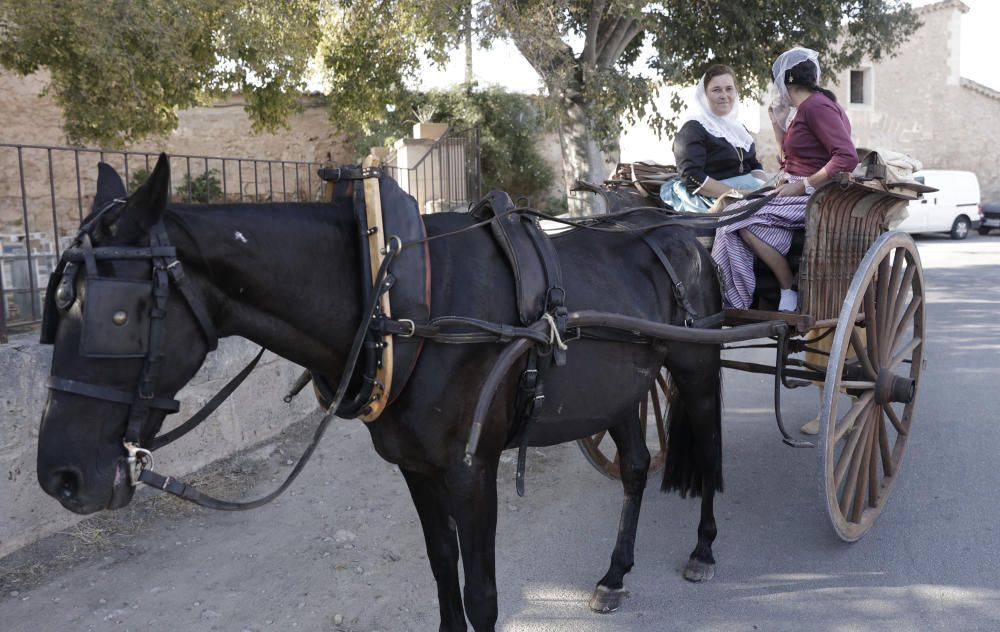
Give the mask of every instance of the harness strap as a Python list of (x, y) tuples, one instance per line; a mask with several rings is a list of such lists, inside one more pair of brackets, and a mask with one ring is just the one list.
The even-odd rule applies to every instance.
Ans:
[(81, 254), (84, 262), (88, 277), (92, 278), (98, 276), (95, 256), (90, 235), (88, 233), (84, 233), (81, 242)]
[[(46, 383), (47, 388), (54, 390), (63, 391), (96, 399), (129, 405), (135, 404), (136, 395), (129, 392), (112, 388), (54, 376), (49, 376)], [(155, 397), (145, 401), (148, 407), (167, 411), (171, 413), (179, 411), (180, 404), (176, 399)]]
[[(152, 256), (152, 293), (153, 303), (149, 310), (149, 345), (136, 388), (136, 399), (130, 407), (124, 441), (139, 446), (144, 423), (149, 414), (149, 407), (146, 402), (154, 397), (156, 385), (159, 381), (161, 371), (163, 338), (170, 284), (167, 266), (172, 264), (167, 257)], [(159, 246), (170, 245), (162, 221), (150, 228), (150, 246)]]
[(517, 463), (515, 477), (515, 488), (519, 497), (523, 497), (525, 492), (524, 486), (526, 465), (526, 450), (528, 443), (528, 429), (538, 418), (545, 400), (543, 375), (553, 363), (546, 358), (542, 359), (537, 346), (532, 346), (528, 353), (527, 367), (520, 379), (515, 406), (515, 413), (518, 417), (514, 424), (519, 436)]
[[(371, 322), (379, 304), (380, 296), (378, 292), (373, 292), (366, 311), (362, 318), (354, 339), (345, 369), (330, 407), (318, 424), (311, 441), (283, 483), (275, 490), (263, 497), (247, 502), (235, 502), (218, 499), (198, 491), (194, 486), (186, 484), (172, 477), (162, 475), (150, 469), (142, 469), (137, 478), (137, 482), (141, 482), (204, 507), (218, 510), (239, 511), (254, 509), (272, 501), (285, 491), (297, 477), (308, 462), (319, 443), (346, 392)], [(389, 265), (398, 253), (397, 246), (390, 244), (387, 248), (386, 257), (378, 270), (376, 287), (382, 282), (387, 272)]]
[(327, 182), (337, 182), (351, 180), (363, 180), (369, 178), (380, 178), (382, 175), (382, 168), (378, 165), (352, 166), (341, 165), (337, 167), (323, 167), (318, 170), (318, 174), (321, 179)]
[(641, 237), (649, 247), (657, 258), (671, 279), (673, 292), (675, 298), (689, 317), (684, 319), (687, 326), (697, 317), (697, 312), (690, 303), (686, 295), (685, 286), (676, 270), (660, 246), (652, 240), (648, 234), (642, 234)]
[[(400, 335), (404, 337), (416, 336), (447, 344), (460, 344), (478, 342), (508, 342), (514, 339), (528, 337), (542, 344), (547, 343), (548, 337), (530, 328), (489, 322), (467, 317), (448, 316), (436, 318), (424, 326), (408, 320), (381, 319), (380, 326), (385, 333)], [(468, 327), (479, 331), (446, 332), (441, 329), (454, 326)]]
[[(565, 334), (568, 311), (565, 305), (565, 299), (566, 293), (563, 284), (559, 258), (551, 241), (537, 224), (533, 224), (532, 229), (528, 233), (543, 264), (543, 271), (546, 277), (546, 291), (543, 317), (550, 317), (554, 336), (559, 337)], [(564, 366), (566, 362), (565, 346), (551, 345), (552, 359), (556, 366)]]
[(218, 335), (203, 302), (197, 299), (193, 289), (184, 272), (181, 262), (175, 259), (167, 268), (168, 272), (176, 287), (181, 293), (203, 332), (210, 351), (214, 351), (218, 346)]
[(171, 443), (192, 430), (201, 423), (223, 403), (250, 374), (261, 358), (265, 350), (261, 348), (251, 362), (235, 376), (208, 402), (194, 415), (182, 424), (168, 432), (153, 438), (149, 448), (152, 452)]
[(149, 259), (155, 257), (176, 258), (176, 247), (169, 245), (142, 247), (104, 246), (92, 248), (90, 255), (85, 254), (86, 249), (83, 245), (67, 248), (62, 254), (62, 258), (74, 262), (84, 261), (87, 256), (91, 256), (97, 261), (106, 260), (120, 260)]

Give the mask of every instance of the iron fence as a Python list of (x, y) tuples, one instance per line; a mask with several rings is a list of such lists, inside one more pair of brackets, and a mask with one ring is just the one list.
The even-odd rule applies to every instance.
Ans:
[[(158, 156), (155, 152), (92, 149), (0, 143), (0, 192), (0, 343), (6, 342), (7, 330), (25, 329), (40, 322), (45, 289), (62, 251), (74, 238), (81, 220), (90, 210), (96, 188), (97, 162), (110, 163), (123, 177), (130, 194), (145, 180)], [(309, 201), (321, 199), (325, 187), (315, 172), (323, 165), (314, 162), (171, 154), (171, 200), (191, 203)], [(479, 129), (475, 128), (449, 134), (418, 148), (425, 153), (409, 162), (410, 166), (394, 166), (392, 156), (387, 162), (386, 171), (417, 199), (423, 213), (465, 208), (479, 199), (481, 187)]]
[[(123, 177), (130, 193), (148, 176), (158, 156), (155, 152), (89, 149), (36, 145), (0, 143), (0, 213), (0, 343), (6, 342), (6, 331), (26, 328), (40, 322), (44, 289), (62, 251), (75, 236), (80, 222), (89, 211), (96, 188), (97, 162), (110, 163)], [(170, 156), (173, 201), (196, 203), (224, 202), (309, 201), (320, 199), (324, 185), (315, 174), (320, 165), (314, 162), (174, 154)]]

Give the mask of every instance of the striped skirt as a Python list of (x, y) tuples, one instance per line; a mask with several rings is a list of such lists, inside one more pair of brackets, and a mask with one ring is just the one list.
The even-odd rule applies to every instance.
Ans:
[[(805, 223), (805, 210), (810, 196), (774, 197), (770, 202), (748, 218), (717, 229), (711, 255), (720, 268), (725, 285), (724, 298), (726, 306), (738, 309), (748, 309), (752, 303), (756, 282), (754, 274), (754, 253), (739, 235), (739, 231), (745, 228), (783, 255), (787, 255), (792, 242), (792, 231), (804, 229)], [(727, 211), (737, 209), (746, 202), (738, 202), (726, 207)]]

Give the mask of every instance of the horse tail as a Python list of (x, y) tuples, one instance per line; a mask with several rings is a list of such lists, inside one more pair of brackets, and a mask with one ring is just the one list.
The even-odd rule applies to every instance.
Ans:
[(718, 375), (717, 389), (711, 396), (711, 406), (703, 406), (703, 415), (694, 415), (692, 403), (682, 390), (670, 405), (667, 422), (668, 430), (667, 453), (661, 488), (663, 492), (677, 491), (682, 498), (703, 496), (706, 483), (710, 483), (717, 493), (723, 491), (721, 429), (722, 395), (722, 376), (720, 367)]

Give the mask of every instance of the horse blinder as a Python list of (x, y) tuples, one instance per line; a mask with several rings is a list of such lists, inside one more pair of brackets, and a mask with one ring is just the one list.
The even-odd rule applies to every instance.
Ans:
[(86, 279), (85, 293), (87, 298), (84, 309), (82, 334), (80, 340), (80, 352), (82, 356), (94, 358), (143, 358), (148, 354), (150, 330), (149, 320), (154, 284), (148, 280), (137, 280), (102, 278)]
[[(149, 350), (149, 317), (154, 285), (148, 280), (131, 280), (96, 277), (87, 279), (84, 291), (87, 298), (83, 315), (83, 329), (80, 341), (80, 352), (84, 357), (99, 358), (144, 358)], [(76, 300), (76, 279), (80, 266), (75, 262), (64, 259), (50, 277), (46, 292), (40, 336), (40, 344), (54, 344), (61, 316)]]

